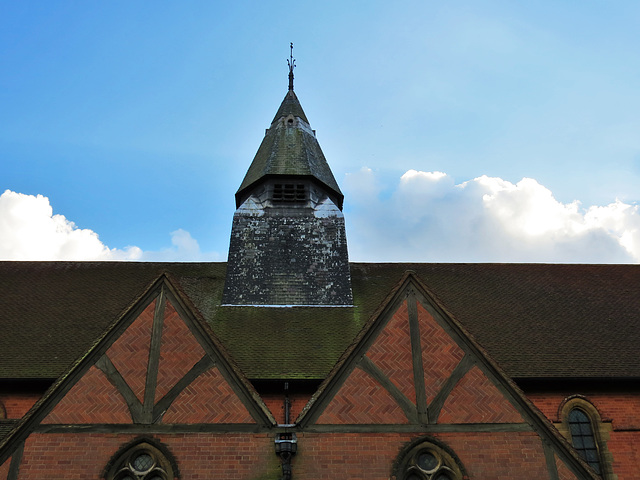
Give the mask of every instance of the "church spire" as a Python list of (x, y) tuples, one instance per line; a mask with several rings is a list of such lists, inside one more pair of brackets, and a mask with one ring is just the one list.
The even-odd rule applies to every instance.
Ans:
[(294, 74), (293, 72), (296, 65), (295, 64), (295, 59), (294, 59), (292, 54), (293, 50), (293, 44), (291, 41), (290, 46), (290, 57), (287, 61), (289, 68), (289, 76), (288, 74), (289, 82), (288, 90), (293, 92), (294, 88)]
[(343, 196), (293, 89), (293, 70), (296, 64), (291, 51), (289, 61), (289, 89), (258, 150), (236, 195), (236, 210), (233, 221), (223, 299), (224, 305), (311, 305), (338, 306), (353, 305), (344, 219), (342, 212)]

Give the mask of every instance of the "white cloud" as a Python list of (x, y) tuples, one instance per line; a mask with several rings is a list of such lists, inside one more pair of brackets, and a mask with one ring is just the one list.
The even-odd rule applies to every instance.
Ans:
[(41, 195), (33, 196), (6, 190), (0, 197), (0, 260), (95, 260), (99, 261), (124, 260), (155, 261), (163, 260), (184, 261), (218, 260), (219, 255), (214, 253), (208, 254), (201, 252), (197, 242), (189, 233), (181, 229), (171, 233), (172, 247), (158, 252), (144, 251), (136, 246), (129, 246), (123, 249), (110, 248), (101, 242), (97, 233), (91, 230), (79, 228), (64, 216), (59, 214), (54, 215), (48, 198)]
[(164, 249), (160, 251), (148, 251), (142, 252), (140, 260), (147, 261), (220, 261), (224, 259), (218, 253), (214, 252), (208, 253), (202, 252), (197, 241), (191, 235), (188, 231), (180, 229), (171, 232), (171, 239), (172, 247)]
[(351, 259), (356, 261), (525, 262), (640, 263), (640, 213), (637, 206), (617, 201), (605, 206), (595, 206), (585, 209), (576, 201), (566, 204), (557, 201), (549, 190), (532, 178), (525, 178), (515, 184), (499, 178), (483, 176), (458, 184), (449, 176), (441, 172), (406, 171), (389, 192), (383, 190), (381, 180), (369, 168), (347, 176), (345, 183), (349, 211), (346, 216)]

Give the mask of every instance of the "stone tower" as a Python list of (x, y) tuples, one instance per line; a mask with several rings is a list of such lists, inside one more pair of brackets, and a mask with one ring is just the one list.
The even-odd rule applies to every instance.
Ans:
[(290, 64), (289, 89), (269, 128), (236, 195), (236, 210), (233, 220), (223, 303), (229, 305), (353, 305), (344, 220), (342, 212), (343, 196), (330, 169), (293, 88), (293, 59)]

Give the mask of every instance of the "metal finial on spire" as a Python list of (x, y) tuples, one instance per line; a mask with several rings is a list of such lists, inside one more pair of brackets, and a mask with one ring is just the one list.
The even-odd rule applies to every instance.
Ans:
[(293, 91), (294, 87), (293, 83), (294, 77), (293, 71), (296, 66), (295, 61), (292, 54), (293, 50), (293, 44), (291, 41), (290, 46), (290, 57), (287, 61), (289, 68), (289, 88), (288, 86), (289, 91)]

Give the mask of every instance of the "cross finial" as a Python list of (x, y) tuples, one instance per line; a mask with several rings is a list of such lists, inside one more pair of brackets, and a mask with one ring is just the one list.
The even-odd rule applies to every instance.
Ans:
[(294, 77), (293, 71), (296, 65), (295, 63), (295, 59), (293, 57), (293, 44), (291, 41), (290, 46), (290, 57), (287, 61), (289, 68), (289, 88), (288, 86), (289, 91), (293, 91), (294, 89), (293, 81)]

